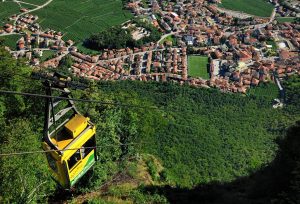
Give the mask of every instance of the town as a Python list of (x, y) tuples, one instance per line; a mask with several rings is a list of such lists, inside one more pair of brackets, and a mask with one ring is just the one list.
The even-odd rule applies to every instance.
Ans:
[[(64, 33), (47, 28), (43, 30), (37, 22), (39, 16), (30, 14), (30, 10), (24, 8), (20, 9), (21, 14), (12, 15), (9, 19), (13, 24), (6, 23), (0, 31), (0, 37), (17, 33), (21, 34), (14, 50), (7, 48), (15, 58), (25, 57), (32, 66), (39, 69), (48, 68), (57, 68), (61, 59), (68, 55), (73, 59), (73, 63), (69, 70), (76, 76), (96, 80), (131, 80), (172, 82), (206, 88), (215, 87), (224, 92), (230, 92), (247, 94), (247, 90), (260, 84), (275, 81), (280, 87), (280, 81), (286, 76), (300, 73), (300, 59), (299, 55), (300, 45), (300, 25), (299, 21), (291, 23), (278, 23), (275, 17), (277, 15), (296, 15), (295, 12), (282, 12), (288, 8), (281, 6), (276, 0), (272, 1), (274, 9), (270, 17), (260, 17), (228, 11), (217, 6), (220, 1), (212, 0), (213, 1), (195, 0), (186, 2), (181, 0), (171, 1), (143, 0), (131, 0), (126, 6), (133, 14), (135, 18), (141, 19), (151, 24), (163, 34), (158, 42), (152, 42), (133, 48), (125, 47), (121, 49), (109, 49), (99, 50), (99, 54), (88, 55), (80, 52), (72, 39), (63, 40)], [(124, 23), (123, 27), (133, 27), (132, 35), (134, 39), (139, 39), (150, 34), (146, 28), (136, 27), (130, 21)], [(41, 61), (43, 54), (52, 50), (52, 55)], [(193, 61), (201, 58), (205, 60), (200, 64)], [(202, 68), (202, 75), (196, 72)]]

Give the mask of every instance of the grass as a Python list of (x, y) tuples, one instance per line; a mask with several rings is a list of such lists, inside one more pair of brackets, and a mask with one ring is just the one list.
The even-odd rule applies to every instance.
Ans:
[(49, 0), (25, 0), (22, 2), (30, 3), (36, 5), (41, 5), (47, 2)]
[(220, 8), (221, 7), (232, 10), (239, 11), (253, 15), (263, 17), (267, 17), (271, 16), (272, 11), (274, 7), (273, 6), (273, 5), (269, 3), (265, 0), (222, 0), (222, 4), (220, 4)]
[(278, 23), (282, 23), (289, 22), (287, 23), (292, 22), (293, 22), (297, 19), (294, 17), (280, 17), (276, 18), (276, 19)]
[(189, 56), (188, 59), (188, 65), (189, 75), (193, 77), (200, 77), (205, 79), (209, 79), (209, 74), (207, 70), (208, 61), (208, 57), (204, 56)]
[(74, 42), (79, 42), (87, 38), (92, 34), (106, 29), (112, 26), (120, 24), (131, 18), (133, 16), (127, 10), (123, 10), (122, 0), (92, 0), (88, 1), (74, 0), (54, 0), (53, 2), (44, 8), (33, 13), (39, 15), (39, 22), (43, 29), (50, 28), (64, 33), (63, 39), (71, 39), (76, 41)]
[(263, 83), (259, 85), (259, 86), (251, 88), (248, 93), (251, 96), (262, 97), (267, 98), (268, 101), (272, 101), (274, 99), (279, 97), (279, 91), (277, 85), (274, 83)]
[(177, 45), (177, 39), (174, 37), (176, 36), (170, 35), (168, 36), (161, 41), (160, 44), (163, 44), (168, 41), (172, 42), (172, 45), (175, 46)]
[(142, 0), (141, 2), (142, 2), (144, 8), (149, 8), (148, 4), (147, 4), (146, 0)]
[(269, 45), (273, 46), (272, 47), (272, 49), (271, 47), (272, 51), (276, 52), (277, 50), (277, 45), (275, 41), (271, 40), (270, 40), (266, 42), (268, 46)]
[(45, 50), (44, 52), (43, 50), (43, 55), (40, 59), (42, 62), (47, 60), (51, 57), (55, 55), (56, 52), (52, 50)]
[(16, 45), (17, 41), (22, 37), (20, 35), (14, 34), (16, 35), (0, 36), (0, 40), (4, 40), (3, 46), (4, 44), (4, 46), (8, 46), (11, 50), (16, 50)]
[(80, 42), (74, 45), (78, 48), (78, 50), (79, 52), (90, 55), (99, 54), (102, 52), (94, 50), (88, 48), (84, 46), (82, 42)]

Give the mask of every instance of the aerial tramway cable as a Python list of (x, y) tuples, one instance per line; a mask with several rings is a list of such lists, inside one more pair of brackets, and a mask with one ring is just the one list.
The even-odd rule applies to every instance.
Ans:
[[(117, 103), (100, 101), (100, 100), (83, 99), (79, 99), (73, 98), (71, 100), (74, 101), (79, 102), (96, 103), (102, 104), (105, 105), (112, 105), (125, 107), (134, 108), (142, 108), (144, 109), (147, 108), (160, 110), (157, 107), (145, 106), (134, 105), (128, 104)], [(40, 94), (29, 93), (13, 91), (4, 90), (0, 90), (0, 93), (5, 94), (23, 95), (24, 96), (38, 97), (54, 99), (66, 100), (70, 100), (70, 99), (71, 98), (56, 96), (52, 96)]]
[[(11, 156), (18, 156), (32, 154), (46, 153), (53, 152), (58, 152), (63, 150), (38, 150), (36, 151), (28, 151), (16, 152), (4, 153), (0, 153), (0, 157)], [(111, 145), (107, 144), (107, 145), (98, 146), (88, 147), (84, 147), (74, 148), (64, 149), (63, 151), (69, 151), (74, 150), (85, 149), (89, 149), (100, 148), (104, 146), (107, 147), (112, 147), (116, 145)], [(142, 144), (151, 144), (149, 143), (141, 142), (143, 143), (138, 143), (120, 144), (115, 144), (121, 146), (126, 146)]]

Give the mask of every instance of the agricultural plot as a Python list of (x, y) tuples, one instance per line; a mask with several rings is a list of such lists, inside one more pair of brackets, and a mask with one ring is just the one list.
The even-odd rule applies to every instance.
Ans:
[(1, 26), (7, 23), (8, 17), (9, 17), (14, 14), (19, 13), (20, 7), (17, 3), (13, 2), (0, 2), (0, 26)]
[(3, 45), (8, 47), (12, 50), (16, 50), (16, 46), (17, 42), (21, 37), (21, 36), (16, 34), (16, 35), (0, 36), (0, 41), (4, 40), (3, 41)]
[(92, 34), (108, 28), (114, 25), (120, 24), (131, 18), (133, 16), (127, 10), (123, 10), (122, 0), (92, 0), (88, 1), (74, 0), (54, 0), (53, 2), (44, 8), (33, 13), (39, 15), (39, 22), (43, 29), (50, 28), (64, 33), (64, 39), (71, 39), (77, 41), (81, 41), (88, 37)]
[(204, 56), (189, 56), (188, 59), (188, 64), (189, 76), (196, 77), (200, 77), (205, 79), (209, 79), (209, 75), (207, 67), (208, 65), (208, 57)]
[(238, 11), (239, 11), (253, 15), (263, 17), (270, 17), (273, 10), (273, 5), (269, 3), (265, 0), (222, 0), (222, 2), (219, 6), (224, 8), (227, 9)]
[(283, 23), (288, 22), (289, 23), (297, 21), (296, 20), (296, 18), (294, 17), (280, 17), (276, 18), (276, 19), (278, 23)]
[[(0, 2), (0, 26), (2, 26), (5, 24), (9, 22), (8, 19), (10, 17), (14, 14), (20, 14), (20, 8), (32, 9), (37, 7), (34, 5), (27, 4), (23, 3), (8, 1), (3, 1), (5, 2)], [(28, 2), (34, 2), (34, 0), (25, 1)], [(40, 3), (44, 1), (39, 1)]]
[(22, 2), (25, 2), (31, 4), (37, 5), (41, 5), (47, 2), (49, 0), (25, 0)]

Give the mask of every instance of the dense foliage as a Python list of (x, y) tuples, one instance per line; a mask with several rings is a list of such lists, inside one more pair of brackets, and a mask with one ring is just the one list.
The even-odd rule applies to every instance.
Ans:
[(284, 83), (286, 98), (286, 102), (288, 105), (288, 109), (289, 109), (291, 113), (295, 113), (300, 114), (300, 76), (292, 76)]
[[(13, 156), (0, 158), (0, 202), (10, 203), (14, 202), (25, 203), (38, 200), (42, 201), (45, 200), (47, 194), (54, 190), (54, 184), (49, 177), (46, 160), (42, 154), (35, 155)], [(1, 131), (0, 138), (1, 153), (40, 150), (40, 134), (42, 130), (43, 123), (36, 122), (43, 119), (42, 114), (42, 101), (34, 98), (30, 100), (16, 95), (0, 95), (0, 127)], [(33, 81), (24, 80), (24, 77), (29, 77), (31, 69), (22, 63), (11, 58), (8, 52), (1, 48), (0, 51), (0, 83), (1, 89), (5, 89), (19, 91), (25, 91), (40, 92), (36, 83)]]
[(132, 47), (134, 42), (133, 41), (130, 33), (128, 30), (124, 29), (123, 30), (121, 26), (116, 26), (101, 32), (97, 34), (94, 34), (89, 38), (85, 41), (84, 45), (89, 48), (92, 49), (98, 50), (107, 49), (119, 49), (123, 47)]
[(150, 42), (155, 42), (159, 40), (161, 36), (161, 33), (152, 25), (148, 23), (144, 22), (140, 20), (134, 20), (133, 23), (134, 23), (136, 27), (142, 27), (146, 29), (151, 34), (148, 36), (146, 36), (138, 40), (134, 40), (131, 34), (131, 29), (125, 29), (121, 27), (123, 26), (118, 26), (112, 27), (99, 33), (91, 35), (88, 39), (85, 40), (84, 45), (89, 48), (92, 49), (96, 50), (111, 49), (118, 49), (126, 47), (131, 47), (129, 48), (138, 47)]
[[(218, 91), (175, 86), (170, 84), (159, 84), (154, 83), (145, 85), (141, 83), (119, 82), (121, 83), (102, 86), (102, 90), (106, 90), (111, 94), (116, 93), (118, 98), (122, 95), (132, 98), (138, 98), (142, 101), (150, 102), (162, 109), (158, 112), (145, 108), (150, 112), (138, 114), (141, 130), (138, 135), (140, 142), (139, 151), (156, 155), (161, 160), (165, 168), (167, 180), (171, 183), (186, 187), (191, 187), (197, 184), (215, 181), (229, 181), (239, 176), (244, 176), (262, 167), (274, 158), (277, 147), (274, 141), (282, 129), (288, 125), (290, 121), (281, 110), (275, 110), (271, 108), (271, 101), (263, 97), (256, 96), (244, 97), (238, 95), (218, 93)], [(148, 143), (143, 145), (143, 141)]]

